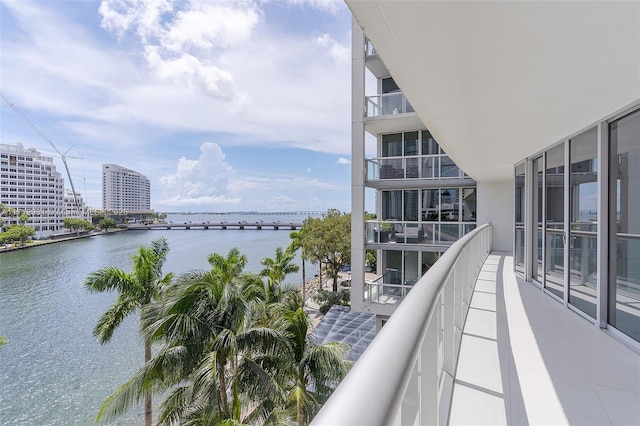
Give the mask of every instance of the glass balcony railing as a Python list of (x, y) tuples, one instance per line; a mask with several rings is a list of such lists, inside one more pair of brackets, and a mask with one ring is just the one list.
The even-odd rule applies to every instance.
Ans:
[(448, 223), (442, 222), (389, 221), (374, 220), (365, 222), (366, 244), (388, 243), (409, 244), (432, 245), (450, 245), (464, 235), (476, 228), (476, 222), (470, 223), (452, 222)]
[(455, 164), (447, 155), (424, 155), (421, 156), (381, 157), (366, 160), (367, 170), (366, 178), (368, 181), (390, 179), (416, 179), (469, 178), (461, 169), (459, 169)]
[(366, 39), (365, 42), (365, 55), (368, 57), (373, 56), (377, 56), (377, 53), (373, 45), (369, 39)]
[(391, 93), (369, 96), (366, 97), (366, 117), (380, 117), (389, 115), (393, 115), (416, 112), (408, 102), (406, 98), (402, 92), (394, 92), (396, 93)]
[[(311, 426), (389, 425), (394, 424), (447, 424), (448, 406), (439, 402), (451, 400), (453, 387), (449, 385), (455, 376), (460, 346), (459, 334), (462, 329), (478, 275), (485, 260), (491, 249), (491, 225), (483, 225), (457, 242), (419, 279), (352, 369), (312, 421)], [(372, 285), (371, 292), (380, 291)]]

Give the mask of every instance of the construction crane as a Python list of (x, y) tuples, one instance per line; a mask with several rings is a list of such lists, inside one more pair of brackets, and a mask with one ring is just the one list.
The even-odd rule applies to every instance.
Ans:
[(0, 95), (7, 104), (39, 135), (56, 151), (61, 158), (65, 168), (70, 184), (74, 200), (74, 203), (77, 210), (78, 214), (81, 214), (81, 209), (79, 204), (78, 199), (73, 182), (67, 163), (66, 158), (81, 158), (79, 157), (68, 157), (66, 154), (75, 146), (71, 146), (68, 150), (63, 153), (59, 150), (47, 136), (38, 129), (20, 109), (13, 103), (9, 101), (9, 100), (4, 94), (0, 93)]

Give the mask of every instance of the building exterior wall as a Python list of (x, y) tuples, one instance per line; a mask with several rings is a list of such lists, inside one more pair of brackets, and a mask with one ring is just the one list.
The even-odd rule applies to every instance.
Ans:
[(140, 173), (124, 167), (114, 164), (104, 164), (102, 167), (102, 179), (103, 201), (102, 206), (105, 211), (117, 214), (125, 214), (133, 212), (150, 212), (150, 182), (148, 178)]
[[(16, 212), (23, 211), (29, 215), (29, 220), (24, 224), (35, 229), (37, 238), (45, 238), (54, 233), (62, 230), (62, 222), (65, 215), (64, 202), (64, 180), (53, 162), (53, 158), (45, 156), (35, 149), (24, 148), (22, 144), (0, 144), (0, 203)], [(5, 217), (3, 219), (5, 227), (11, 224), (18, 224), (18, 217)]]
[[(504, 182), (477, 182), (478, 198), (478, 224), (490, 223), (494, 224), (492, 240), (493, 242), (493, 250), (498, 251), (511, 252), (513, 249), (513, 226), (514, 204), (514, 188), (513, 181), (508, 181)], [(504, 224), (511, 224), (511, 227), (501, 226)], [(500, 223), (500, 227), (495, 225)]]
[[(461, 171), (442, 150), (410, 105), (359, 26), (355, 19), (352, 24), (352, 226), (351, 305), (353, 310), (377, 314), (380, 325), (390, 316), (412, 287), (453, 241), (476, 227), (476, 183)], [(366, 188), (375, 189), (376, 220), (365, 219)], [(375, 250), (377, 259), (375, 277), (365, 272), (366, 250)], [(365, 152), (365, 136), (367, 132), (376, 138), (376, 156), (368, 159)], [(366, 96), (367, 71), (375, 78), (374, 94)]]

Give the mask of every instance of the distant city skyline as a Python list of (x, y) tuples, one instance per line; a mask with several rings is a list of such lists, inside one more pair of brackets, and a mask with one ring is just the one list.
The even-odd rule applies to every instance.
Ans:
[[(2, 73), (0, 79), (1, 92), (20, 109), (66, 155), (74, 183), (89, 207), (101, 207), (101, 164), (115, 163), (147, 175), (151, 182), (151, 208), (157, 211), (227, 212), (248, 211), (350, 210), (350, 13), (342, 1), (213, 2), (201, 1), (128, 2), (106, 0), (75, 2), (3, 1), (0, 5)], [(4, 101), (0, 110), (0, 142), (8, 144), (21, 143), (53, 157), (59, 171), (65, 170), (57, 153), (17, 115)], [(65, 187), (70, 187), (64, 171)]]

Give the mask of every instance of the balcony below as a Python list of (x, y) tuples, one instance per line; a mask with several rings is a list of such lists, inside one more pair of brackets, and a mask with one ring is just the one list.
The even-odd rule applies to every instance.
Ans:
[(571, 424), (640, 425), (640, 355), (547, 295), (535, 286), (513, 275), (513, 256), (494, 253), (488, 257), (478, 277), (463, 332), (454, 384), (449, 421), (450, 425), (486, 424), (545, 425)]
[(419, 129), (424, 127), (424, 126), (402, 92), (389, 93), (376, 95), (366, 97), (364, 114), (365, 124), (365, 130), (372, 134), (396, 132), (408, 129)]

